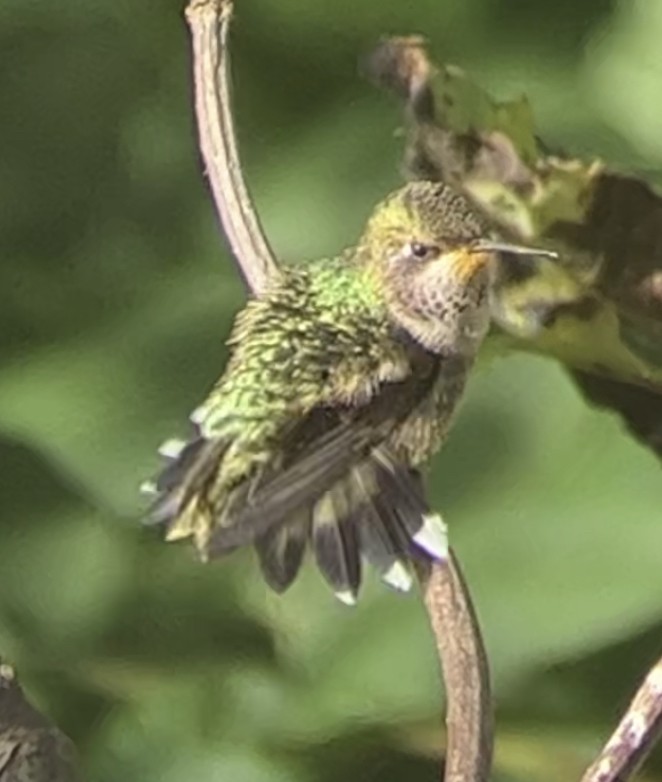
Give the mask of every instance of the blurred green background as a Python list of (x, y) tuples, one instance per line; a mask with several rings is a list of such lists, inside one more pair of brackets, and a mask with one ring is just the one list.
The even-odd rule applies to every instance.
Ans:
[[(372, 580), (356, 610), (336, 603), (311, 566), (284, 598), (267, 594), (250, 552), (211, 566), (199, 565), (188, 547), (165, 546), (140, 527), (139, 483), (157, 468), (156, 447), (163, 438), (184, 433), (187, 414), (201, 399), (225, 362), (224, 337), (244, 294), (220, 238), (198, 159), (191, 105), (189, 48), (182, 3), (163, 0), (4, 0), (0, 6), (1, 175), (0, 180), (0, 650), (17, 664), (30, 695), (80, 746), (89, 780), (291, 782), (435, 779), (442, 689), (424, 613), (416, 598), (391, 594)], [(662, 483), (658, 461), (627, 438), (615, 416), (588, 409), (560, 367), (539, 358), (513, 357), (485, 366), (476, 374), (452, 440), (435, 461), (431, 484), (471, 583), (492, 660), (499, 725), (496, 780), (574, 780), (605, 738), (642, 674), (662, 650)], [(336, 252), (354, 239), (373, 203), (399, 182), (398, 107), (357, 77), (357, 60), (382, 34), (425, 33), (434, 59), (458, 63), (501, 98), (528, 92), (547, 143), (661, 180), (662, 5), (654, 0), (420, 0), (417, 4), (390, 0), (238, 0), (233, 42), (239, 134), (243, 159), (264, 222), (281, 258), (302, 259)], [(648, 778), (662, 780), (661, 754)]]

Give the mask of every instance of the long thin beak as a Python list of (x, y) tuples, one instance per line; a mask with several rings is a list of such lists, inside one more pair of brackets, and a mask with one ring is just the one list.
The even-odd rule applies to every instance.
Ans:
[(477, 243), (473, 244), (469, 250), (470, 254), (487, 252), (504, 253), (545, 257), (552, 259), (558, 258), (558, 253), (545, 249), (529, 247), (521, 245), (505, 243), (487, 240), (479, 240)]

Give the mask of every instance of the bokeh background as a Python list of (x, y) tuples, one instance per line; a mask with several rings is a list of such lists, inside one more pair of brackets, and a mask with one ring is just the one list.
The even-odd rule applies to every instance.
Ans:
[[(372, 580), (356, 610), (337, 604), (311, 567), (282, 599), (267, 593), (248, 551), (211, 567), (198, 564), (188, 547), (166, 546), (138, 525), (142, 504), (136, 488), (157, 466), (155, 448), (163, 438), (184, 433), (187, 413), (199, 402), (225, 362), (224, 337), (244, 294), (219, 235), (196, 149), (183, 3), (170, 0), (4, 0), (0, 5), (0, 252), (0, 650), (17, 664), (30, 696), (78, 742), (89, 780), (290, 782), (434, 779), (440, 726), (441, 685), (426, 620), (418, 599), (390, 593)], [(491, 656), (498, 713), (497, 781), (555, 782), (576, 779), (606, 736), (641, 676), (662, 648), (662, 476), (656, 459), (629, 440), (615, 416), (589, 409), (559, 366), (541, 359), (515, 355), (479, 369), (450, 443), (434, 462), (432, 485), (471, 584)], [(398, 107), (359, 78), (356, 61), (384, 34), (423, 32), (436, 59), (461, 65), (500, 98), (528, 92), (546, 142), (658, 180), (662, 169), (662, 4), (653, 0), (424, 0), (238, 1), (233, 43), (239, 135), (248, 177), (269, 235), (282, 259), (302, 259), (333, 253), (353, 241), (373, 203), (399, 182)], [(662, 780), (662, 755), (647, 778)]]

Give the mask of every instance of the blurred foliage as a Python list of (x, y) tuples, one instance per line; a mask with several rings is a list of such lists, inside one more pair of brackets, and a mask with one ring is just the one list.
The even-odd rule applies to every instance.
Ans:
[[(157, 465), (154, 448), (163, 438), (184, 431), (186, 416), (218, 374), (225, 358), (223, 338), (244, 294), (223, 248), (199, 164), (190, 98), (189, 48), (180, 6), (164, 0), (68, 0), (6, 0), (0, 6), (2, 195), (0, 289), (0, 650), (17, 665), (30, 697), (77, 742), (90, 780), (286, 782), (434, 778), (440, 710), (440, 682), (423, 608), (415, 597), (395, 596), (373, 582), (356, 610), (337, 605), (310, 567), (286, 597), (267, 595), (249, 552), (203, 568), (186, 547), (164, 546), (138, 525), (141, 506), (136, 487)], [(477, 374), (450, 442), (433, 466), (434, 499), (445, 513), (477, 604), (492, 660), (498, 711), (497, 781), (554, 782), (576, 778), (610, 729), (645, 669), (658, 655), (662, 624), (662, 484), (657, 460), (626, 436), (616, 416), (590, 408), (561, 369), (545, 359), (522, 356), (494, 361)], [(356, 61), (382, 34), (423, 32), (436, 60), (457, 62), (498, 97), (527, 93), (546, 142), (655, 178), (662, 156), (660, 101), (662, 10), (648, 0), (487, 0), (302, 4), (293, 0), (240, 0), (233, 35), (239, 139), (257, 204), (280, 256), (296, 260), (334, 252), (353, 240), (372, 204), (400, 181), (397, 106), (357, 78)], [(662, 779), (662, 757), (651, 763), (649, 779)]]

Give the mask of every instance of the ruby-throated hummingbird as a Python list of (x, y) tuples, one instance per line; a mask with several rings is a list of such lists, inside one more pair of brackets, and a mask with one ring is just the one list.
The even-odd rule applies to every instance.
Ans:
[(146, 485), (156, 495), (150, 516), (152, 523), (163, 525), (168, 540), (192, 537), (203, 558), (212, 558), (248, 543), (254, 544), (266, 582), (280, 592), (289, 586), (297, 573), (309, 541), (320, 569), (340, 599), (354, 603), (360, 585), (362, 557), (374, 565), (389, 584), (405, 590), (412, 582), (407, 559), (416, 555), (443, 558), (447, 555), (446, 525), (426, 503), (419, 470), (445, 440), (473, 362), (490, 325), (490, 298), (502, 253), (549, 253), (496, 242), (492, 227), (464, 197), (442, 183), (413, 182), (396, 191), (374, 210), (357, 245), (335, 258), (284, 268), (263, 294), (250, 300), (237, 317), (230, 340), (231, 355), (226, 370), (205, 401), (190, 417), (196, 432), (189, 442), (169, 441), (160, 449), (168, 464), (157, 480)]

